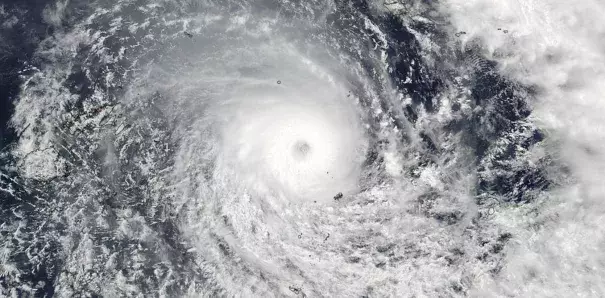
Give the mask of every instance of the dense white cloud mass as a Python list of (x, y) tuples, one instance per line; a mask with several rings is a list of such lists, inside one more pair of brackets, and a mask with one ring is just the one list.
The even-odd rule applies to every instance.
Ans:
[[(512, 221), (509, 214), (502, 218), (503, 223), (514, 228), (520, 237), (507, 257), (505, 270), (500, 277), (483, 279), (477, 293), (481, 295), (495, 291), (503, 295), (560, 297), (577, 296), (599, 296), (605, 294), (605, 283), (599, 278), (605, 267), (605, 229), (605, 185), (603, 181), (605, 170), (605, 126), (603, 115), (605, 108), (605, 23), (603, 19), (605, 3), (587, 0), (570, 3), (566, 1), (449, 1), (443, 6), (457, 30), (466, 31), (462, 45), (477, 38), (483, 46), (484, 54), (498, 62), (502, 73), (524, 83), (538, 88), (538, 94), (533, 100), (532, 121), (548, 134), (547, 142), (531, 154), (542, 155), (547, 152), (569, 167), (574, 182), (558, 187), (548, 194), (546, 201), (534, 206), (540, 211), (519, 221)], [(507, 34), (495, 34), (496, 30), (507, 30)]]

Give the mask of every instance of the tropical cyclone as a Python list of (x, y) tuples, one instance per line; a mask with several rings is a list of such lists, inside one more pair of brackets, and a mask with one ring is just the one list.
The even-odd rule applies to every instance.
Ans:
[[(478, 212), (471, 195), (474, 162), (469, 161), (470, 152), (452, 121), (466, 118), (472, 109), (464, 87), (440, 83), (433, 75), (439, 62), (419, 45), (429, 41), (431, 27), (407, 28), (404, 19), (362, 2), (278, 1), (268, 6), (265, 1), (140, 2), (120, 1), (116, 3), (93, 3), (87, 11), (73, 8), (74, 22), (48, 39), (39, 53), (44, 64), (33, 70), (23, 88), (12, 121), (21, 134), (12, 151), (19, 174), (30, 189), (44, 189), (43, 200), (32, 198), (5, 215), (12, 223), (4, 235), (16, 235), (19, 241), (6, 240), (13, 255), (37, 255), (26, 263), (17, 257), (6, 259), (15, 269), (6, 280), (16, 289), (37, 270), (47, 270), (47, 283), (59, 296), (185, 296), (387, 296), (397, 292), (413, 295), (454, 295), (467, 291), (472, 270), (490, 271), (503, 254), (498, 250), (480, 259), (473, 257), (483, 252), (473, 237), (496, 239), (501, 232), (490, 224), (480, 226), (471, 220)], [(40, 284), (31, 280), (26, 286), (39, 292)], [(34, 214), (18, 211), (35, 205)]]
[[(516, 5), (514, 1), (329, 1), (315, 0), (121, 1), (60, 1), (44, 10), (44, 21), (53, 28), (36, 49), (36, 57), (20, 74), (23, 81), (11, 120), (16, 140), (1, 151), (0, 191), (10, 196), (0, 201), (0, 295), (120, 296), (217, 297), (392, 297), (526, 296), (605, 293), (599, 275), (604, 260), (597, 244), (602, 238), (600, 149), (601, 85), (585, 76), (602, 77), (602, 52), (594, 37), (603, 32), (597, 1), (579, 1), (571, 11), (562, 3)], [(553, 17), (570, 24), (573, 30), (554, 30)], [(21, 17), (1, 21), (2, 29), (18, 25)], [(592, 25), (584, 26), (582, 15), (590, 16)], [(11, 15), (0, 5), (0, 16)]]

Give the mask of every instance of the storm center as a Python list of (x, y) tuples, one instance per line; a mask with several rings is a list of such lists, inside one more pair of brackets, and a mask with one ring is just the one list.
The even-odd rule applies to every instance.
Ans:
[(302, 160), (307, 158), (307, 157), (310, 153), (311, 148), (309, 144), (305, 141), (299, 141), (295, 143), (293, 153), (294, 157), (298, 160)]

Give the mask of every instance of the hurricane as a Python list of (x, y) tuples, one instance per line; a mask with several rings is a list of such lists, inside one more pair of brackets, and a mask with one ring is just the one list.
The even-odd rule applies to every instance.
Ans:
[(50, 0), (27, 3), (4, 0), (0, 6), (0, 296), (13, 297), (599, 297), (605, 295), (605, 227), (605, 84), (605, 5), (599, 1), (489, 0), (351, 0)]

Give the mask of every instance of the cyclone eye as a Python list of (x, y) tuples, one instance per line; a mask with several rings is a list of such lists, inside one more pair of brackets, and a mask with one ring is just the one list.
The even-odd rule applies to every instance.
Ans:
[(311, 147), (306, 141), (298, 141), (294, 144), (293, 149), (293, 154), (294, 158), (298, 160), (302, 160), (306, 159), (310, 155)]

